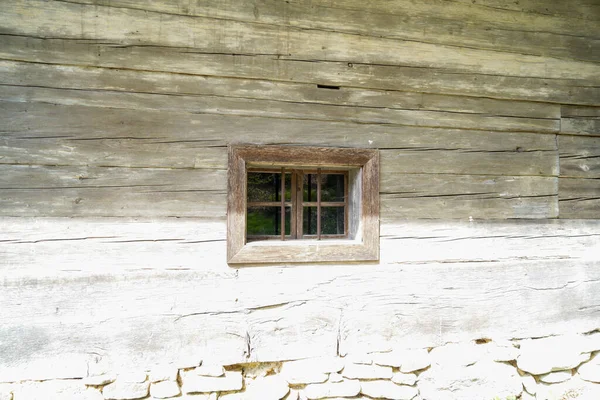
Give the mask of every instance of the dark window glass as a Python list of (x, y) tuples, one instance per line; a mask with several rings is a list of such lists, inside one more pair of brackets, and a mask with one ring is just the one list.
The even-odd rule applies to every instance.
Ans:
[[(321, 235), (345, 235), (345, 211), (343, 206), (339, 207), (321, 207)], [(317, 235), (317, 207), (311, 206), (305, 206), (303, 209), (303, 235)]]
[[(321, 202), (343, 202), (345, 198), (344, 179), (344, 174), (321, 174)], [(303, 174), (303, 201), (308, 202), (314, 202), (318, 201), (317, 199), (318, 187), (317, 189), (318, 174)]]
[(302, 231), (303, 235), (317, 235), (317, 207), (303, 207), (303, 229)]
[[(281, 207), (277, 206), (259, 207), (255, 207), (249, 206), (247, 212), (247, 236), (276, 236), (281, 235)], [(290, 236), (290, 207), (285, 207), (285, 234)]]
[(344, 179), (344, 175), (338, 174), (326, 174), (321, 176), (321, 202), (343, 202), (345, 198)]
[(343, 235), (345, 232), (344, 226), (345, 216), (344, 207), (321, 207), (321, 230), (323, 235)]
[[(249, 172), (247, 182), (248, 202), (276, 202), (281, 201), (281, 173), (273, 173)], [(285, 175), (285, 185), (286, 201), (291, 201), (291, 174), (287, 173)]]

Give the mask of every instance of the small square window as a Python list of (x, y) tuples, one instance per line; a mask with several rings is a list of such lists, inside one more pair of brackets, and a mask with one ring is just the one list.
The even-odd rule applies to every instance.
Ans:
[(279, 146), (229, 146), (228, 196), (228, 262), (232, 264), (253, 263), (333, 262), (346, 261), (373, 261), (379, 258), (379, 158), (377, 150)]

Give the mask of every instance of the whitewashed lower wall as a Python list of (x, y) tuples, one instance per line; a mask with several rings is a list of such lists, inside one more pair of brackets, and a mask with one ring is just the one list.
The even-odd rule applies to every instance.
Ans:
[[(185, 219), (130, 220), (110, 218), (82, 219), (60, 218), (1, 218), (0, 267), (1, 274), (0, 379), (10, 381), (86, 376), (92, 365), (101, 364), (107, 369), (144, 370), (155, 363), (177, 363), (192, 356), (222, 365), (273, 362), (320, 356), (344, 356), (410, 347), (430, 348), (478, 339), (511, 340), (595, 331), (600, 328), (600, 220), (506, 221), (398, 221), (381, 225), (381, 263), (340, 265), (280, 265), (231, 268), (225, 262), (225, 222)], [(39, 375), (40, 367), (51, 365), (52, 376)]]
[[(336, 398), (412, 400), (482, 400), (501, 399), (541, 400), (578, 399), (597, 400), (600, 396), (600, 330), (586, 334), (506, 341), (495, 341), (489, 338), (459, 343), (447, 343), (438, 347), (413, 349), (395, 348), (387, 352), (357, 353), (341, 356), (327, 356), (289, 361), (224, 365), (193, 357), (173, 363), (164, 363), (134, 370), (109, 370), (98, 364), (90, 364), (86, 374), (74, 374), (65, 379), (6, 382), (0, 376), (0, 400), (128, 400), (132, 399), (259, 400), (296, 400)], [(40, 367), (40, 374), (53, 375), (51, 364)]]

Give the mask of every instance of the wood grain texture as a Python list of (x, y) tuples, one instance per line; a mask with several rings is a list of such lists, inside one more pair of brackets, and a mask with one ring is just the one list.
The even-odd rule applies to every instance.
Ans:
[(468, 4), (473, 4), (493, 10), (498, 9), (522, 12), (547, 16), (567, 16), (571, 18), (587, 20), (600, 20), (600, 6), (597, 2), (582, 0), (571, 1), (567, 3), (559, 2), (548, 2), (544, 0), (521, 0), (518, 2), (506, 2), (502, 0), (452, 0)]
[[(44, 219), (2, 218), (1, 269), (12, 272), (2, 281), (3, 333), (20, 330), (19, 341), (2, 348), (2, 377), (14, 372), (21, 363), (43, 358), (53, 360), (65, 352), (100, 357), (105, 362), (143, 365), (179, 357), (182, 352), (227, 363), (289, 359), (340, 352), (375, 351), (398, 345), (430, 346), (478, 337), (509, 338), (588, 331), (597, 328), (597, 310), (600, 279), (596, 249), (599, 244), (598, 221), (562, 221), (477, 223), (432, 221), (382, 225), (382, 265), (272, 267), (231, 269), (225, 265), (224, 223), (187, 220)], [(107, 255), (104, 259), (90, 257), (94, 249)], [(209, 255), (203, 243), (214, 240)], [(113, 258), (121, 271), (109, 263)], [(179, 271), (170, 271), (180, 261)], [(74, 250), (65, 255), (65, 247)]]
[(444, 94), (466, 95), (491, 98), (542, 101), (596, 105), (600, 104), (600, 95), (594, 86), (577, 75), (563, 79), (549, 79), (529, 77), (513, 77), (444, 70), (437, 67), (427, 68), (314, 60), (306, 61), (280, 58), (267, 55), (223, 54), (208, 54), (192, 50), (150, 46), (118, 46), (100, 43), (79, 42), (71, 40), (0, 35), (0, 59), (56, 64), (104, 67), (121, 69), (148, 70), (183, 74), (246, 78), (305, 83)]
[(560, 156), (560, 177), (600, 178), (600, 137), (569, 136), (565, 135), (559, 135), (558, 139)]
[(382, 151), (382, 167), (396, 173), (449, 173), (517, 175), (558, 175), (558, 166), (556, 142), (554, 136), (522, 132), (502, 132), (450, 129), (440, 129), (336, 122), (286, 120), (270, 118), (210, 115), (185, 115), (174, 112), (122, 110), (98, 107), (64, 106), (22, 103), (3, 103), (0, 107), (0, 114), (5, 120), (1, 163), (60, 165), (79, 165), (182, 168), (226, 168), (226, 154), (224, 146), (230, 143), (320, 145), (339, 147), (366, 147), (388, 149)]
[(217, 218), (225, 216), (225, 203), (226, 189), (225, 185), (226, 173), (221, 170), (181, 169), (119, 168), (66, 167), (0, 165), (0, 210), (9, 215), (38, 216), (44, 215), (69, 216), (179, 216)]
[(560, 218), (600, 218), (600, 179), (596, 178), (588, 179), (559, 178), (559, 198)]
[(406, 1), (398, 1), (367, 5), (355, 0), (338, 2), (316, 1), (311, 3), (266, 1), (260, 3), (245, 3), (200, 1), (193, 3), (178, 1), (166, 3), (146, 1), (121, 0), (109, 3), (90, 0), (77, 0), (73, 3), (101, 5), (132, 10), (143, 10), (168, 16), (204, 17), (266, 25), (273, 25), (281, 29), (291, 28), (313, 31), (341, 32), (365, 37), (388, 38), (515, 53), (549, 56), (560, 58), (598, 61), (596, 33), (592, 21), (571, 16), (563, 10), (559, 16), (516, 13), (512, 10), (504, 10), (500, 7), (484, 8), (456, 3), (440, 5), (433, 2), (421, 2), (417, 4)]
[(393, 220), (397, 219), (424, 218), (462, 219), (551, 218), (558, 218), (558, 178), (538, 177), (511, 177), (460, 175), (395, 175), (389, 174), (382, 177), (381, 210), (382, 218)]
[[(14, 0), (4, 5), (0, 21), (3, 28), (0, 32), (13, 35), (40, 37), (40, 31), (45, 37), (62, 38), (72, 40), (98, 40), (118, 45), (143, 45), (198, 49), (205, 53), (244, 54), (265, 54), (300, 60), (317, 60), (375, 64), (410, 65), (415, 67), (457, 69), (484, 74), (563, 79), (569, 79), (574, 76), (591, 81), (597, 80), (600, 68), (593, 63), (516, 53), (504, 53), (496, 51), (438, 45), (422, 42), (363, 36), (358, 40), (356, 35), (330, 31), (301, 29), (290, 27), (284, 29), (274, 26), (200, 17), (193, 18), (169, 14), (160, 14), (131, 9), (83, 5), (63, 2), (23, 1)], [(229, 32), (222, 37), (215, 35), (216, 31)]]
[[(405, 92), (343, 88), (336, 90), (321, 89), (317, 85), (224, 78), (196, 77), (184, 75), (91, 68), (59, 67), (26, 63), (0, 62), (0, 85), (0, 95), (5, 101), (28, 102), (134, 109), (259, 116), (293, 119), (342, 120), (366, 123), (396, 124), (405, 125), (536, 132), (557, 132), (559, 128), (560, 107), (556, 105), (437, 95), (430, 95)], [(69, 90), (56, 90), (49, 87), (56, 87)]]

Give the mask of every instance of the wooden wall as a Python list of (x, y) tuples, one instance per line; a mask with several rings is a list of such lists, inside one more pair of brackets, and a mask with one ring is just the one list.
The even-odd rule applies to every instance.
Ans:
[[(3, 280), (0, 344), (0, 373), (34, 361), (73, 353), (148, 362), (196, 351), (231, 361), (281, 359), (361, 348), (372, 351), (388, 341), (405, 340), (422, 345), (489, 335), (515, 337), (597, 329), (600, 292), (600, 9), (599, 1), (493, 0), (360, 1), (356, 0), (155, 1), (147, 0), (0, 0), (0, 268)], [(235, 270), (224, 264), (227, 143), (249, 143), (380, 148), (382, 260), (378, 265), (266, 267)]]

